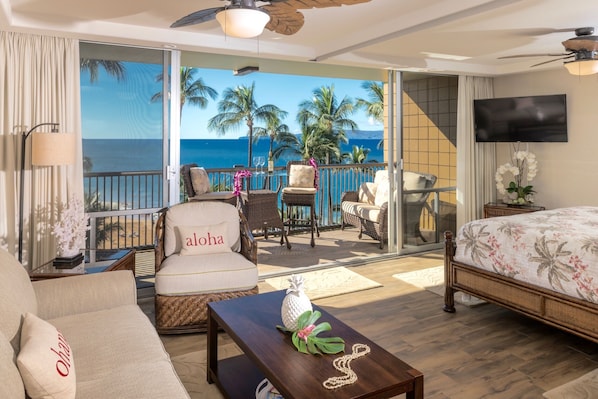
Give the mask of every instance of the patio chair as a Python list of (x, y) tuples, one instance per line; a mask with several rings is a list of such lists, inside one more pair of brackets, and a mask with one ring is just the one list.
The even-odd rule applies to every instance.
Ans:
[(257, 246), (249, 229), (245, 218), (236, 207), (223, 202), (205, 201), (193, 201), (179, 204), (163, 209), (156, 224), (155, 267), (155, 308), (156, 328), (159, 333), (181, 333), (205, 331), (207, 326), (207, 302), (216, 301), (249, 295), (258, 294)]
[[(288, 228), (289, 235), (292, 228), (298, 226), (305, 226), (309, 227), (311, 235), (310, 245), (314, 248), (315, 244), (314, 233), (319, 237), (319, 229), (317, 223), (316, 211), (317, 175), (317, 169), (308, 161), (291, 161), (287, 163), (287, 178), (288, 186), (282, 189), (281, 204), (283, 218), (286, 214), (285, 224)], [(302, 215), (301, 208), (309, 208), (309, 214), (307, 218)], [(285, 214), (285, 205), (287, 209)]]
[(220, 201), (235, 205), (237, 201), (236, 197), (232, 191), (212, 191), (209, 179), (207, 173), (204, 168), (200, 167), (195, 163), (181, 165), (180, 173), (183, 180), (185, 192), (187, 193), (188, 201)]

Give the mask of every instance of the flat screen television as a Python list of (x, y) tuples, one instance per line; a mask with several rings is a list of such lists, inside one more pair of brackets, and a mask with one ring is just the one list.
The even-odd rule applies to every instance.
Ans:
[(568, 142), (567, 123), (566, 94), (552, 95), (483, 99), (474, 100), (474, 114), (475, 136), (477, 142)]

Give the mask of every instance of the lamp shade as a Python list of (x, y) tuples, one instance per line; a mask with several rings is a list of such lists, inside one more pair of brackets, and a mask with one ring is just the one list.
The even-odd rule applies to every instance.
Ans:
[(246, 8), (228, 8), (216, 14), (216, 18), (225, 34), (229, 36), (244, 38), (250, 38), (258, 36), (262, 33), (264, 28), (271, 18), (266, 12), (258, 9)]
[(569, 73), (580, 76), (585, 75), (589, 75), (598, 73), (598, 59), (582, 59), (580, 60), (572, 61), (564, 63), (564, 65), (567, 69)]
[(32, 133), (32, 165), (43, 166), (48, 166), (74, 164), (75, 162), (76, 135), (71, 133), (40, 133)]

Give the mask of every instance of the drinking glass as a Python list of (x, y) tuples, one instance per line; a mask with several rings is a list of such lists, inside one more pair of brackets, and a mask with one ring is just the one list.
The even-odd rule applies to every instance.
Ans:
[(252, 161), (253, 159), (253, 164), (255, 168), (255, 173), (257, 176), (258, 172), (259, 158), (259, 156), (253, 156)]
[(258, 164), (260, 167), (260, 174), (264, 174), (263, 169), (264, 164), (265, 166), (265, 157), (263, 156), (258, 156)]

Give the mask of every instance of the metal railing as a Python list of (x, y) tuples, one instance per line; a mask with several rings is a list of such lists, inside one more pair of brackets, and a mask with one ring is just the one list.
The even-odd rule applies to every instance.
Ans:
[[(148, 248), (153, 246), (153, 235), (156, 213), (164, 206), (163, 202), (162, 171), (144, 171), (139, 172), (105, 173), (84, 173), (84, 188), (86, 208), (91, 221), (91, 228), (89, 234), (88, 248), (105, 248), (110, 249), (133, 248)], [(318, 224), (321, 229), (338, 228), (341, 223), (341, 197), (344, 192), (357, 191), (361, 183), (373, 181), (376, 171), (387, 167), (383, 162), (363, 164), (321, 165), (318, 170), (319, 180), (319, 187), (316, 197)], [(454, 191), (455, 187), (442, 187), (408, 192), (430, 192), (430, 198), (422, 213), (420, 229), (431, 231), (437, 243), (444, 226), (454, 226), (455, 206), (449, 202), (441, 200), (441, 194)], [(276, 191), (287, 185), (286, 167), (277, 167), (271, 174), (253, 169), (250, 181), (250, 188), (267, 188)], [(213, 191), (233, 191), (234, 173), (240, 169), (228, 168), (224, 169), (207, 169)], [(181, 188), (181, 201), (185, 201), (185, 193)]]

